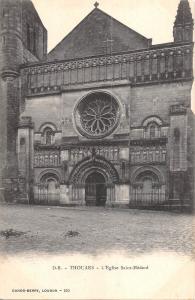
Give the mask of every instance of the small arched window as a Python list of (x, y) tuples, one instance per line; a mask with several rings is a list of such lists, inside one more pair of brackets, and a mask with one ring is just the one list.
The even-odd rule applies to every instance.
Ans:
[(160, 138), (161, 136), (161, 128), (163, 125), (163, 123), (161, 119), (157, 116), (151, 116), (147, 118), (142, 122), (143, 130), (144, 128), (143, 135), (145, 139), (149, 139)]
[(51, 128), (50, 127), (46, 127), (44, 131), (45, 142), (47, 145), (51, 145), (52, 143), (53, 132)]
[(153, 123), (150, 127), (150, 138), (155, 138), (156, 136), (156, 127)]
[(48, 123), (44, 123), (40, 126), (39, 131), (40, 134), (41, 132), (41, 143), (44, 144), (49, 145), (55, 143), (55, 134), (57, 130), (57, 127), (55, 126), (56, 125), (50, 122), (46, 122)]
[(146, 132), (145, 137), (150, 139), (159, 138), (160, 136), (160, 127), (154, 122), (153, 122), (149, 124), (148, 125), (146, 129)]

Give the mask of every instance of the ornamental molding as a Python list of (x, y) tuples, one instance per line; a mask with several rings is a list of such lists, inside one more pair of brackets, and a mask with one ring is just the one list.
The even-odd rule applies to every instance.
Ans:
[(165, 179), (164, 175), (162, 171), (156, 167), (150, 166), (142, 166), (144, 167), (140, 167), (134, 171), (131, 175), (130, 181), (132, 185), (133, 184), (137, 182), (138, 175), (139, 177), (142, 173), (146, 172), (149, 172), (154, 173), (157, 177), (159, 181), (160, 184), (163, 185), (165, 184)]
[(89, 89), (96, 87), (97, 89), (97, 84), (105, 87), (110, 83), (117, 85), (129, 85), (134, 86), (158, 83), (186, 81), (191, 81), (193, 77), (192, 66), (192, 58), (193, 44), (181, 45), (177, 45), (167, 47), (166, 45), (162, 48), (148, 49), (135, 52), (123, 53), (116, 55), (94, 57), (82, 59), (66, 61), (45, 62), (28, 66), (21, 67), (22, 82), (23, 86), (26, 86), (25, 93), (27, 97), (38, 95), (45, 95), (60, 94), (65, 91)]
[(39, 174), (39, 176), (37, 178), (37, 183), (41, 183), (42, 178), (47, 175), (53, 175), (57, 177), (59, 181), (60, 184), (62, 181), (62, 177), (60, 173), (59, 171), (58, 173), (58, 170), (52, 168), (48, 168), (44, 170)]
[(160, 126), (164, 125), (163, 124), (163, 122), (161, 118), (157, 116), (150, 116), (146, 118), (145, 118), (142, 123), (143, 128), (144, 127), (147, 127), (149, 124), (154, 122), (155, 123)]
[(55, 132), (58, 131), (57, 127), (54, 123), (50, 122), (45, 122), (42, 124), (41, 125), (38, 130), (39, 133), (43, 133), (45, 129), (45, 128), (49, 127), (50, 128)]
[(69, 69), (86, 68), (105, 65), (123, 63), (143, 60), (160, 58), (175, 55), (179, 55), (190, 54), (192, 51), (192, 45), (181, 45), (179, 46), (174, 46), (169, 48), (153, 49), (145, 50), (138, 52), (121, 54), (109, 56), (90, 58), (81, 59), (68, 61), (57, 62), (43, 63), (39, 65), (29, 66), (25, 66), (21, 68), (24, 74), (45, 74), (55, 72), (60, 72), (65, 71)]
[(98, 171), (102, 173), (106, 178), (108, 183), (117, 183), (119, 180), (119, 176), (117, 171), (112, 164), (102, 157), (98, 155), (93, 155), (92, 153), (92, 156), (84, 159), (75, 166), (70, 175), (69, 179), (69, 183), (71, 184), (84, 183), (86, 178), (88, 174), (94, 171)]

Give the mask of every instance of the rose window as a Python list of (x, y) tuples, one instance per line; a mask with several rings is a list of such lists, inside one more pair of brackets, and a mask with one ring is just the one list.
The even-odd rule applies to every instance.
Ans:
[(119, 117), (119, 107), (118, 103), (114, 98), (107, 94), (99, 93), (93, 93), (85, 98), (77, 105), (75, 118), (77, 127), (80, 133), (88, 137), (93, 138), (100, 138), (105, 136), (109, 134), (114, 130), (118, 123)]

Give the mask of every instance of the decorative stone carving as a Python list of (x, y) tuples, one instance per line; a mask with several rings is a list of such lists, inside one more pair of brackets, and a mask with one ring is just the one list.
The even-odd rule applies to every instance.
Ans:
[(172, 105), (170, 108), (170, 114), (174, 115), (174, 114), (178, 115), (176, 114), (186, 114), (187, 110), (187, 108), (182, 104), (175, 104), (177, 105)]
[(83, 135), (89, 138), (101, 138), (106, 136), (113, 132), (117, 125), (119, 120), (120, 112), (119, 105), (117, 101), (111, 96), (105, 93), (92, 93), (87, 96), (79, 102), (75, 110), (75, 121), (78, 131)]
[[(186, 45), (178, 45), (160, 49), (156, 49), (144, 50), (138, 53), (131, 53), (101, 57), (81, 59), (77, 61), (71, 61), (44, 63), (38, 66), (25, 67), (22, 71), (22, 75), (26, 77), (25, 81), (28, 81), (28, 94), (55, 93), (59, 93), (64, 86), (68, 85), (98, 81), (129, 79), (136, 84), (145, 83), (153, 81), (163, 81), (181, 79), (185, 76), (192, 77), (191, 58), (192, 46)], [(175, 62), (179, 59), (179, 63)], [(93, 69), (93, 77), (91, 74)], [(146, 60), (148, 61), (146, 66)]]
[(36, 151), (34, 155), (34, 167), (49, 167), (60, 166), (60, 157), (59, 152), (55, 151)]
[(92, 146), (88, 147), (83, 147), (75, 148), (70, 150), (70, 159), (71, 163), (75, 164), (83, 159), (87, 157), (91, 157), (92, 156), (92, 152), (95, 151), (95, 154), (103, 157), (111, 161), (118, 161), (119, 159), (119, 147), (115, 146)]
[(166, 156), (167, 150), (166, 152), (166, 147), (160, 146), (161, 147), (155, 146), (157, 147), (135, 147), (130, 150), (131, 160), (131, 164), (156, 163), (161, 163), (166, 162)]

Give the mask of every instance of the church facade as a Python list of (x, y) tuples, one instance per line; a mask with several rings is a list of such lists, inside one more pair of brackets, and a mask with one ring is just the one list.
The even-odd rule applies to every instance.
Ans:
[(193, 157), (193, 114), (191, 108), (191, 92), (193, 80), (193, 20), (188, 0), (179, 1), (173, 29), (173, 42), (153, 46), (152, 41), (124, 25), (101, 10), (95, 2), (95, 8), (47, 55), (47, 32), (30, 0), (0, 0), (1, 27), (0, 32), (0, 99), (1, 103), (0, 118), (0, 188), (2, 201), (14, 201), (26, 203), (60, 205), (82, 205), (144, 207), (183, 206), (192, 209), (194, 188)]

